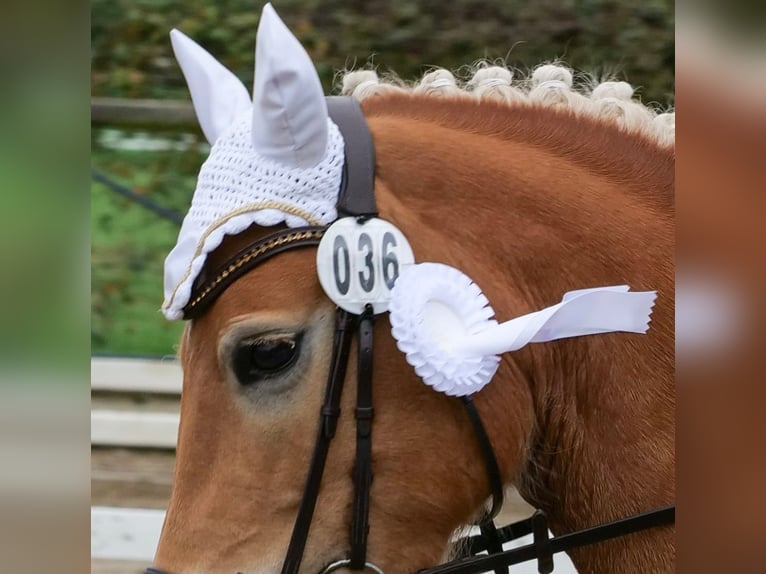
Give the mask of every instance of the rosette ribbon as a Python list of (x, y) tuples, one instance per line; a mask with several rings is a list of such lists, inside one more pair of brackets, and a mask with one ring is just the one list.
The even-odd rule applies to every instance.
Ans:
[(558, 304), (499, 324), (493, 319), (494, 311), (477, 285), (461, 271), (446, 265), (435, 263), (422, 263), (404, 268), (392, 290), (389, 308), (392, 333), (408, 362), (427, 385), (448, 395), (463, 396), (476, 393), (489, 383), (497, 370), (502, 353), (518, 350), (528, 344), (546, 342), (564, 338), (619, 332), (647, 333), (656, 291), (631, 292), (628, 286), (614, 286), (585, 289), (567, 292)]

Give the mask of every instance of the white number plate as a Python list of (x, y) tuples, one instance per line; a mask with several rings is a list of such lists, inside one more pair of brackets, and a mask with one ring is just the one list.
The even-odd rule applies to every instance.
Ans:
[(317, 267), (320, 284), (330, 299), (341, 308), (351, 313), (360, 314), (369, 303), (376, 314), (387, 311), (390, 298), (390, 292), (403, 266), (414, 264), (412, 249), (402, 232), (389, 222), (375, 218), (359, 223), (353, 216), (337, 220), (325, 233), (317, 251)]

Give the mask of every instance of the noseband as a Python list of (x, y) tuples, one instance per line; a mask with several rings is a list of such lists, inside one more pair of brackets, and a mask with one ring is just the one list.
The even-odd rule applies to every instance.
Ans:
[[(357, 337), (356, 452), (353, 479), (354, 486), (348, 556), (326, 565), (318, 574), (329, 574), (342, 568), (384, 574), (383, 570), (367, 560), (367, 539), (369, 528), (370, 489), (372, 484), (373, 358), (374, 312), (368, 304), (360, 315), (337, 308), (330, 367), (309, 471), (281, 574), (298, 574), (313, 517), (330, 444), (335, 434), (340, 413), (340, 404), (353, 335)], [(503, 574), (511, 564), (537, 559), (539, 572), (545, 574), (553, 571), (553, 554), (645, 529), (674, 523), (675, 507), (671, 506), (611, 523), (549, 539), (545, 515), (539, 510), (529, 519), (498, 529), (493, 522), (503, 503), (503, 481), (488, 433), (470, 396), (460, 398), (474, 432), (485, 466), (492, 504), (479, 523), (479, 534), (464, 537), (458, 545), (462, 550), (458, 559), (419, 572), (418, 574), (469, 574), (490, 571)], [(377, 214), (374, 192), (375, 157), (373, 140), (361, 110), (355, 100), (345, 97), (328, 97), (327, 103), (330, 116), (339, 128), (345, 141), (345, 165), (338, 203), (338, 212), (341, 217), (354, 217), (360, 226)], [(318, 246), (327, 227), (310, 226), (281, 230), (261, 239), (236, 254), (209, 276), (202, 272), (195, 282), (190, 301), (184, 309), (184, 319), (198, 317), (234, 281), (264, 261), (286, 250)], [(503, 543), (532, 533), (534, 544), (503, 552)], [(168, 574), (156, 568), (148, 568), (144, 574)]]

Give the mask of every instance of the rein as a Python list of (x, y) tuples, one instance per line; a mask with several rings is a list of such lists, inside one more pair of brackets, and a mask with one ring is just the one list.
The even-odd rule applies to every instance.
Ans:
[[(340, 404), (353, 337), (357, 338), (356, 455), (353, 476), (354, 487), (348, 557), (326, 565), (318, 574), (326, 574), (343, 568), (384, 574), (381, 568), (367, 561), (367, 540), (369, 529), (370, 490), (372, 482), (373, 360), (374, 312), (369, 303), (359, 315), (337, 308), (331, 360), (313, 453), (303, 494), (280, 574), (298, 574), (312, 521), (331, 441), (335, 435), (340, 414)], [(470, 395), (460, 399), (474, 432), (485, 466), (491, 497), (491, 506), (479, 523), (480, 534), (458, 540), (463, 550), (459, 558), (434, 567), (421, 570), (416, 574), (472, 574), (491, 570), (498, 574), (506, 573), (510, 565), (537, 559), (539, 573), (547, 574), (553, 571), (553, 554), (646, 529), (672, 524), (675, 516), (674, 506), (664, 508), (550, 539), (545, 515), (539, 510), (529, 519), (498, 529), (493, 522), (503, 504), (503, 481), (491, 441)], [(345, 141), (345, 164), (337, 208), (341, 217), (355, 217), (359, 226), (377, 215), (374, 193), (375, 152), (372, 137), (358, 103), (350, 97), (328, 97), (327, 103), (330, 116), (339, 128)], [(184, 318), (191, 319), (202, 314), (230, 284), (265, 260), (289, 249), (318, 246), (328, 227), (309, 226), (281, 230), (259, 240), (239, 252), (211, 274), (201, 273), (194, 284), (190, 300), (184, 309)], [(534, 544), (503, 552), (503, 544), (530, 533), (534, 535)], [(144, 574), (168, 574), (156, 568), (148, 568)]]
[(543, 512), (537, 511), (529, 518), (498, 529), (498, 536), (503, 543), (514, 540), (529, 534), (533, 534), (533, 543), (507, 551), (496, 552), (492, 550), (485, 556), (475, 556), (480, 552), (488, 549), (482, 535), (467, 537), (461, 540), (466, 546), (464, 557), (430, 568), (420, 570), (417, 574), (478, 574), (492, 569), (506, 571), (509, 566), (536, 559), (538, 563), (538, 573), (543, 574), (553, 572), (553, 555), (576, 548), (594, 544), (644, 530), (674, 524), (675, 520), (675, 506), (671, 505), (626, 518), (552, 538), (548, 537), (547, 519)]

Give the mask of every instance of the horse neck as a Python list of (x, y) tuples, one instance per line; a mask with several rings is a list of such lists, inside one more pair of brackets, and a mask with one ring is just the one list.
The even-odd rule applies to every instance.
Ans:
[[(380, 213), (397, 223), (409, 236), (418, 260), (448, 263), (466, 272), (483, 289), (501, 321), (554, 304), (567, 290), (628, 283), (633, 289), (659, 291), (648, 335), (611, 334), (533, 345), (504, 358), (495, 381), (476, 397), (506, 475), (516, 484), (529, 502), (547, 512), (554, 532), (572, 531), (670, 503), (674, 499), (673, 288), (673, 156), (637, 136), (630, 137), (613, 127), (563, 113), (490, 104), (483, 109), (474, 102), (389, 99), (364, 106), (376, 143)], [(671, 568), (672, 542), (666, 532), (642, 534), (571, 553), (581, 572), (661, 572)]]

